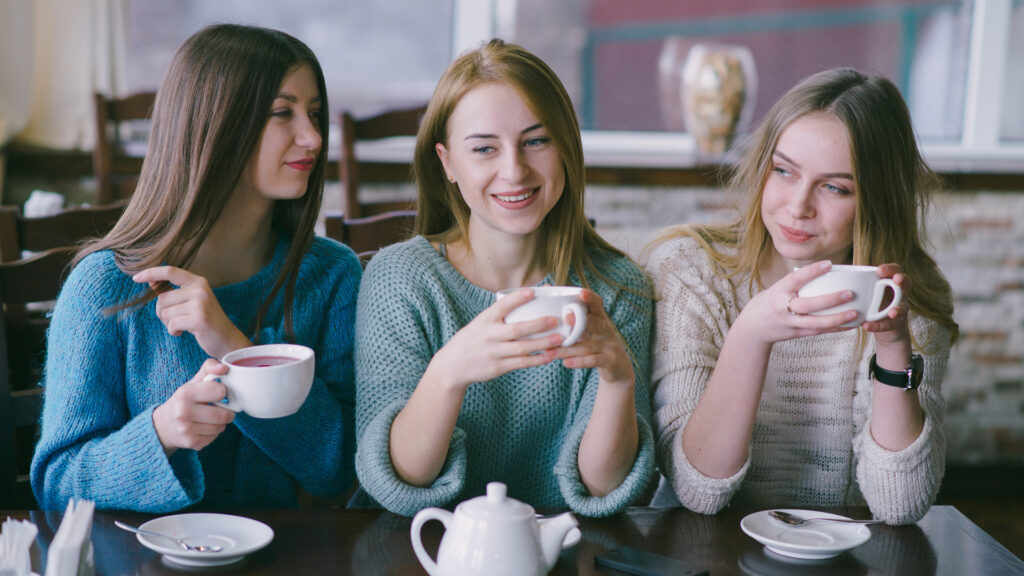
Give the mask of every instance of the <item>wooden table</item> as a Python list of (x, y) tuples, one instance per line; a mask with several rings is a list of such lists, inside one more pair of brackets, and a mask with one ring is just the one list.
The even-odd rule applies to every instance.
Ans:
[[(832, 575), (896, 574), (991, 575), (1024, 573), (1024, 563), (953, 507), (936, 505), (917, 526), (900, 527), (872, 526), (872, 538), (862, 546), (828, 561), (784, 560), (765, 551), (763, 547), (740, 530), (740, 520), (752, 510), (727, 510), (715, 516), (703, 516), (682, 509), (634, 508), (608, 519), (580, 518), (583, 542), (563, 552), (552, 574), (620, 574), (611, 570), (594, 568), (594, 556), (617, 546), (627, 545), (672, 556), (706, 567), (712, 576), (738, 574), (771, 575), (827, 574)], [(301, 576), (323, 574), (396, 575), (425, 574), (413, 554), (409, 534), (410, 520), (382, 511), (354, 510), (247, 511), (244, 515), (265, 522), (276, 531), (273, 543), (232, 566), (198, 571), (209, 573)], [(97, 575), (178, 575), (199, 569), (181, 569), (165, 563), (159, 555), (137, 543), (135, 536), (113, 526), (115, 518), (137, 525), (153, 517), (136, 513), (100, 512), (95, 515), (93, 530)], [(11, 517), (32, 519), (41, 531), (33, 550), (33, 568), (42, 574), (45, 545), (51, 540), (61, 517), (61, 512), (10, 512)], [(434, 552), (442, 532), (439, 524), (431, 521), (424, 530), (425, 547)], [(831, 511), (854, 517), (867, 517), (867, 509), (835, 509)]]

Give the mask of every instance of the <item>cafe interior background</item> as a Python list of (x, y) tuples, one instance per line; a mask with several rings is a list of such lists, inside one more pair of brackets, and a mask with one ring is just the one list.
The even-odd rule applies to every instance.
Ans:
[[(715, 175), (731, 156), (703, 153), (683, 105), (687, 89), (695, 89), (684, 70), (698, 47), (738, 54), (746, 93), (740, 135), (787, 89), (807, 74), (832, 66), (848, 65), (885, 74), (896, 82), (907, 99), (926, 159), (944, 177), (945, 189), (936, 197), (927, 221), (935, 255), (954, 288), (956, 317), (962, 330), (944, 387), (949, 474), (942, 491), (946, 498), (1014, 495), (1024, 477), (1024, 81), (1024, 0), (721, 0), (714, 2), (647, 0), (293, 0), (286, 2), (227, 0), (0, 0), (0, 190), (4, 204), (21, 205), (34, 189), (59, 192), (72, 204), (89, 203), (96, 193), (88, 159), (95, 141), (93, 91), (117, 96), (155, 90), (174, 51), (192, 32), (209, 23), (227, 21), (264, 25), (285, 30), (308, 42), (323, 63), (332, 115), (344, 109), (359, 117), (387, 109), (425, 103), (444, 67), (457, 54), (495, 36), (524, 45), (550, 63), (572, 94), (582, 126), (588, 174), (587, 207), (601, 234), (636, 257), (658, 228), (680, 222), (722, 220), (732, 202)], [(411, 138), (400, 138), (359, 148), (359, 155), (403, 167), (411, 156)], [(377, 198), (412, 197), (415, 189), (407, 182), (364, 183), (364, 193)], [(341, 209), (340, 185), (328, 182), (324, 211)], [(327, 146), (338, 147), (336, 128)]]

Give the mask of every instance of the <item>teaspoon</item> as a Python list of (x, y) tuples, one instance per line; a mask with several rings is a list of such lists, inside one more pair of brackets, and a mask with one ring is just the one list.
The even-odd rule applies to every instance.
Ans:
[(865, 525), (879, 524), (885, 522), (882, 520), (861, 520), (817, 517), (815, 518), (802, 518), (789, 513), (777, 510), (772, 510), (768, 512), (770, 517), (780, 522), (790, 526), (800, 526), (807, 523), (814, 522), (830, 522)]
[(113, 521), (116, 526), (127, 531), (144, 535), (162, 538), (176, 542), (183, 549), (189, 551), (213, 553), (221, 552), (224, 547), (216, 545), (209, 546), (205, 545), (192, 545), (187, 543), (180, 539), (171, 536), (150, 531), (128, 525), (118, 521)]

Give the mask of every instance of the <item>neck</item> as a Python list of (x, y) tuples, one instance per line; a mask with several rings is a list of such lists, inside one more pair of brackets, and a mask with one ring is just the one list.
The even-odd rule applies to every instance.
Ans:
[(263, 198), (247, 198), (234, 193), (200, 248), (189, 271), (207, 278), (211, 286), (221, 286), (245, 280), (255, 274), (273, 258), (276, 239), (271, 226), (274, 202)]
[(497, 291), (509, 288), (535, 285), (544, 279), (548, 272), (542, 264), (543, 259), (538, 248), (538, 232), (527, 235), (504, 234), (479, 225), (475, 226), (471, 220), (469, 230), (469, 243), (463, 237), (448, 246), (448, 257), (453, 266), (472, 283), (490, 291)]

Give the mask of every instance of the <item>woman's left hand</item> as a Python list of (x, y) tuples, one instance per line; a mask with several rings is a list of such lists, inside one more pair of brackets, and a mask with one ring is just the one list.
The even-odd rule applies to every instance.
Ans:
[(157, 296), (156, 313), (172, 336), (177, 336), (185, 332), (191, 333), (204, 351), (214, 358), (219, 358), (231, 351), (253, 345), (251, 341), (237, 328), (225, 314), (205, 277), (190, 272), (181, 268), (170, 266), (160, 266), (144, 270), (133, 277), (134, 282), (150, 284), (151, 288), (160, 282), (167, 282), (176, 287)]
[(590, 368), (595, 367), (599, 369), (601, 381), (610, 383), (635, 384), (635, 375), (627, 348), (618, 330), (608, 317), (604, 309), (602, 298), (591, 290), (583, 290), (580, 297), (583, 303), (588, 309), (587, 324), (584, 333), (574, 345), (556, 349), (555, 358), (561, 358), (566, 368)]
[(878, 273), (881, 278), (891, 278), (900, 288), (903, 294), (901, 303), (889, 311), (887, 316), (878, 321), (866, 322), (862, 325), (866, 331), (874, 334), (876, 348), (888, 346), (903, 346), (910, 342), (908, 296), (912, 288), (912, 283), (909, 277), (903, 274), (901, 265), (893, 263), (888, 263), (878, 266)]

